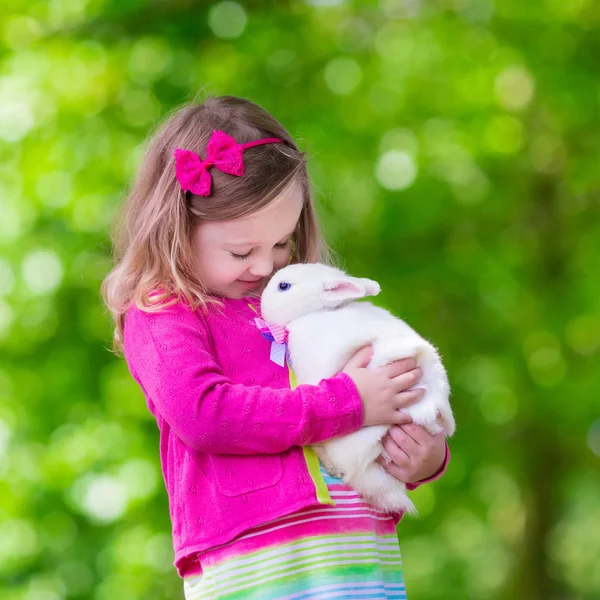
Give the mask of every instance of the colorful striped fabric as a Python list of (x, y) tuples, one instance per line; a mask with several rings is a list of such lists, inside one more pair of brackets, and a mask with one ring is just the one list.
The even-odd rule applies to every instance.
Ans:
[(406, 596), (402, 565), (394, 521), (391, 517), (363, 501), (353, 490), (338, 479), (331, 478), (321, 467), (329, 493), (336, 506), (320, 505), (307, 508), (250, 530), (228, 544), (204, 553), (200, 558), (203, 569), (203, 574), (184, 579), (185, 600), (378, 600), (383, 599), (404, 600)]

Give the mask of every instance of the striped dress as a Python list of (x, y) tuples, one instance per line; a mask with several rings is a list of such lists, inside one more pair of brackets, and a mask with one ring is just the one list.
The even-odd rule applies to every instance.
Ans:
[(395, 523), (392, 517), (368, 504), (351, 488), (338, 479), (332, 478), (321, 468), (328, 491), (335, 505), (319, 505), (307, 508), (249, 530), (231, 542), (202, 554), (200, 560), (203, 570), (201, 575), (188, 577), (184, 581), (185, 600), (399, 600), (406, 599), (404, 579)]

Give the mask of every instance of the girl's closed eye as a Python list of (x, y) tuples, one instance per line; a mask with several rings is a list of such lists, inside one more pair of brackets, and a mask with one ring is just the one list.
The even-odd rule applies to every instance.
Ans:
[[(241, 260), (247, 259), (250, 255), (252, 251), (251, 249), (250, 251), (244, 254), (238, 254), (231, 252), (230, 253), (232, 257), (236, 259)], [(283, 249), (287, 248), (290, 242), (290, 240), (289, 239), (284, 242), (278, 243), (273, 246), (278, 249)]]

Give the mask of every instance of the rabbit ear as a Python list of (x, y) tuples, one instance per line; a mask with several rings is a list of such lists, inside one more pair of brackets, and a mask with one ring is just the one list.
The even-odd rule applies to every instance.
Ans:
[[(323, 283), (321, 297), (326, 306), (338, 306), (345, 302), (355, 299), (362, 298), (368, 295), (373, 295), (379, 291), (379, 286), (375, 282), (365, 279), (352, 278), (348, 277), (327, 281)], [(377, 287), (377, 292), (373, 286), (373, 283)]]
[(375, 296), (379, 294), (381, 290), (380, 285), (375, 281), (365, 278), (353, 278), (353, 280), (357, 282), (364, 287), (365, 291), (364, 296)]

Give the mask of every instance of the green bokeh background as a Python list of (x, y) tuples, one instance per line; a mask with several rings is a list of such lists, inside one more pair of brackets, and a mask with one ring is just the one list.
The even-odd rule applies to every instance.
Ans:
[(408, 321), (440, 348), (450, 375), (458, 426), (450, 469), (442, 479), (413, 493), (421, 518), (401, 521), (399, 532), (411, 600), (481, 599), (574, 600), (600, 598), (600, 281), (600, 4), (592, 0), (332, 0), (206, 3), (189, 0), (4, 0), (0, 9), (0, 593), (2, 600), (181, 600), (182, 588), (174, 570), (166, 498), (159, 469), (157, 428), (123, 362), (109, 353), (111, 324), (99, 298), (99, 284), (110, 268), (109, 225), (136, 169), (150, 128), (173, 108), (204, 93), (241, 95), (262, 104), (284, 123), (307, 152), (326, 236), (352, 273), (377, 279), (384, 289), (378, 301)]

